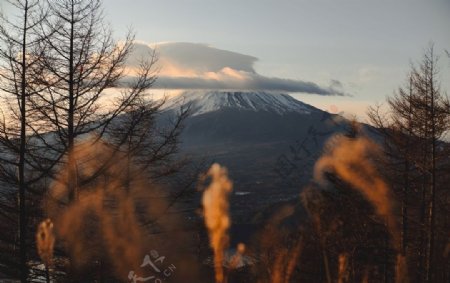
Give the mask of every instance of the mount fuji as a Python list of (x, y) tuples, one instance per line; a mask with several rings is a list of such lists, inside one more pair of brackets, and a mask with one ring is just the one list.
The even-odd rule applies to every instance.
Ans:
[(235, 145), (243, 146), (247, 144), (254, 146), (258, 144), (277, 141), (282, 142), (291, 142), (305, 134), (311, 126), (322, 128), (321, 123), (330, 118), (332, 115), (300, 101), (286, 94), (273, 93), (260, 91), (256, 92), (228, 91), (187, 91), (171, 99), (166, 104), (166, 111), (171, 112), (176, 111), (181, 108), (188, 108), (190, 115), (186, 122), (182, 140), (185, 147), (194, 148), (200, 145), (204, 146)]
[(195, 116), (226, 109), (234, 109), (244, 111), (250, 111), (257, 112), (262, 111), (275, 113), (281, 115), (291, 112), (303, 114), (309, 114), (316, 109), (301, 102), (286, 94), (277, 94), (260, 91), (260, 92), (219, 91), (218, 91), (187, 91), (169, 101), (166, 107), (169, 109), (173, 109), (183, 105), (189, 105), (191, 109), (191, 116)]
[(304, 103), (286, 94), (258, 91), (187, 91), (168, 100), (165, 106), (165, 113), (172, 113), (188, 108), (190, 115), (186, 120), (181, 139), (181, 151), (191, 156), (196, 160), (210, 163), (217, 162), (227, 167), (234, 184), (234, 193), (232, 203), (234, 213), (248, 215), (249, 203), (253, 209), (297, 197), (301, 187), (309, 181), (314, 163), (319, 155), (326, 140), (334, 134), (345, 130), (349, 122), (338, 115), (331, 114)]

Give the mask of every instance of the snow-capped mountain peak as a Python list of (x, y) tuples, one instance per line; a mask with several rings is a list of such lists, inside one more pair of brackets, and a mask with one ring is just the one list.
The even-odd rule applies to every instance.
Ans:
[(176, 109), (182, 106), (190, 106), (191, 117), (227, 108), (250, 111), (264, 111), (273, 112), (281, 115), (290, 112), (294, 112), (304, 114), (309, 114), (314, 108), (295, 99), (289, 95), (259, 91), (186, 91), (181, 94), (168, 100), (166, 105), (166, 109)]

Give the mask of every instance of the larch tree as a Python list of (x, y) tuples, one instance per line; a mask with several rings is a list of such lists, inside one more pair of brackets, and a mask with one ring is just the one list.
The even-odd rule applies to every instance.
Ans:
[[(36, 76), (33, 86), (37, 93), (26, 100), (32, 112), (32, 119), (27, 123), (41, 145), (40, 154), (49, 159), (46, 172), (49, 180), (57, 181), (58, 172), (62, 167), (66, 176), (63, 180), (67, 195), (62, 206), (76, 204), (83, 201), (79, 197), (79, 193), (105, 175), (116, 160), (116, 156), (128, 156), (128, 164), (138, 167), (150, 179), (160, 179), (178, 172), (187, 163), (174, 157), (177, 152), (182, 125), (188, 112), (184, 110), (172, 117), (174, 122), (164, 126), (157, 121), (164, 101), (156, 102), (150, 100), (148, 91), (156, 79), (156, 53), (151, 53), (132, 69), (128, 63), (133, 50), (134, 35), (130, 32), (122, 42), (114, 40), (112, 33), (103, 20), (101, 0), (47, 0), (49, 14), (39, 26), (39, 33), (45, 40), (39, 43), (35, 54), (39, 54), (34, 72)], [(83, 161), (76, 158), (75, 149), (78, 142), (84, 142), (88, 137), (113, 149), (110, 159), (105, 161), (92, 176), (86, 177), (81, 170)], [(70, 274), (76, 277), (77, 271), (71, 269)]]
[[(0, 145), (2, 152), (0, 159), (0, 181), (2, 185), (1, 192), (4, 200), (18, 192), (18, 208), (11, 207), (11, 203), (2, 203), (2, 219), (6, 220), (4, 224), (8, 227), (16, 227), (15, 217), (18, 213), (18, 222), (19, 270), (21, 282), (27, 282), (28, 271), (27, 260), (27, 252), (29, 248), (27, 238), (27, 222), (28, 218), (27, 199), (27, 189), (37, 178), (31, 176), (29, 169), (38, 165), (39, 161), (35, 159), (31, 153), (32, 147), (29, 143), (29, 132), (28, 121), (31, 112), (26, 101), (35, 94), (32, 86), (35, 78), (34, 70), (37, 64), (39, 55), (35, 52), (37, 47), (44, 39), (36, 31), (37, 26), (43, 23), (46, 16), (42, 6), (38, 0), (8, 0), (7, 5), (11, 6), (14, 20), (1, 13), (0, 18), (0, 90), (3, 99), (2, 116), (0, 127)], [(8, 273), (16, 271), (12, 262), (17, 257), (13, 256), (5, 259), (9, 264), (4, 265)], [(3, 239), (2, 248), (9, 246), (7, 233)], [(4, 256), (9, 257), (9, 253), (5, 251)]]
[[(98, 138), (102, 137), (113, 120), (122, 114), (138, 99), (142, 98), (155, 80), (153, 60), (142, 64), (133, 75), (134, 79), (126, 80), (125, 62), (132, 51), (134, 36), (130, 31), (124, 41), (119, 42), (113, 39), (112, 32), (103, 21), (101, 0), (65, 0), (61, 1), (48, 1), (49, 15), (40, 27), (40, 32), (46, 40), (39, 46), (39, 74), (39, 87), (44, 89), (28, 100), (34, 110), (34, 119), (30, 124), (35, 133), (52, 132), (53, 138), (46, 137), (42, 139), (48, 154), (58, 159), (66, 155), (65, 162), (71, 166), (67, 182), (70, 202), (77, 198), (76, 162), (73, 158), (73, 148), (77, 139), (88, 134), (95, 134)], [(118, 95), (112, 94), (107, 90), (119, 87), (124, 90)]]
[[(371, 121), (378, 128), (385, 142), (385, 150), (393, 172), (392, 182), (397, 184), (402, 192), (399, 196), (401, 203), (401, 210), (403, 226), (402, 232), (403, 252), (410, 256), (416, 256), (420, 268), (418, 276), (421, 282), (434, 282), (436, 275), (436, 239), (441, 233), (436, 224), (437, 214), (437, 191), (445, 191), (443, 184), (439, 179), (443, 179), (445, 160), (448, 156), (447, 148), (443, 142), (443, 138), (450, 129), (450, 114), (448, 110), (449, 102), (447, 96), (439, 88), (437, 64), (438, 59), (435, 55), (432, 44), (425, 52), (422, 60), (418, 66), (413, 66), (408, 78), (406, 86), (399, 89), (393, 97), (388, 98), (387, 114), (382, 114), (379, 108), (371, 108), (368, 113)], [(414, 225), (409, 214), (418, 216), (420, 223)]]

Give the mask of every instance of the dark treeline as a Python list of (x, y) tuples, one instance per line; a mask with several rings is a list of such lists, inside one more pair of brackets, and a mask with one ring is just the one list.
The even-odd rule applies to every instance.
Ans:
[[(122, 41), (116, 41), (103, 19), (101, 0), (9, 0), (15, 15), (0, 15), (0, 91), (2, 96), (0, 128), (0, 277), (19, 279), (22, 283), (37, 280), (52, 282), (123, 282), (133, 278), (150, 246), (156, 246), (176, 258), (179, 275), (165, 279), (175, 282), (213, 282), (213, 270), (204, 262), (211, 254), (207, 233), (200, 217), (187, 206), (175, 207), (191, 190), (200, 169), (178, 155), (181, 133), (190, 109), (184, 109), (161, 124), (163, 101), (150, 100), (149, 92), (156, 79), (156, 53), (149, 54), (130, 75), (125, 67), (133, 48), (134, 34), (130, 31)], [(420, 61), (412, 67), (405, 84), (387, 99), (387, 107), (371, 107), (368, 113), (372, 125), (370, 134), (358, 122), (346, 121), (348, 132), (331, 140), (324, 149), (311, 182), (301, 193), (300, 199), (268, 208), (252, 217), (257, 232), (245, 252), (254, 262), (225, 272), (225, 281), (232, 282), (450, 282), (449, 206), (450, 148), (446, 138), (450, 128), (450, 103), (438, 80), (438, 60), (431, 45)], [(112, 96), (108, 89), (114, 89), (117, 94)], [(154, 250), (152, 256), (160, 258)]]

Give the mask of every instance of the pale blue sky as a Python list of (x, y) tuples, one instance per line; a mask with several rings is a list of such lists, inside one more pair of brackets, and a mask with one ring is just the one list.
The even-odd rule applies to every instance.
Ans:
[[(104, 5), (108, 20), (119, 35), (131, 24), (137, 33), (137, 38), (146, 42), (184, 42), (205, 43), (214, 47), (254, 56), (259, 59), (254, 67), (261, 75), (310, 81), (327, 86), (331, 80), (339, 80), (354, 97), (335, 99), (344, 103), (353, 101), (359, 109), (364, 104), (381, 101), (403, 82), (411, 61), (419, 59), (430, 41), (434, 41), (436, 51), (441, 57), (442, 83), (444, 88), (450, 90), (450, 61), (444, 54), (444, 49), (450, 49), (450, 0), (312, 0), (308, 1), (294, 0), (229, 0), (225, 1), (215, 0), (105, 0)], [(306, 101), (329, 104), (330, 97), (324, 98), (312, 95), (295, 95)]]
[(363, 114), (366, 106), (381, 101), (403, 82), (411, 61), (418, 61), (430, 41), (434, 41), (436, 53), (440, 55), (441, 79), (443, 89), (450, 91), (450, 60), (444, 53), (444, 49), (450, 49), (450, 0), (270, 0), (103, 0), (104, 9), (107, 20), (111, 25), (119, 39), (131, 25), (136, 32), (138, 39), (146, 43), (171, 42), (203, 43), (216, 48), (253, 56), (258, 58), (254, 66), (255, 71), (262, 76), (311, 82), (327, 88), (333, 80), (341, 81), (344, 92), (351, 93), (353, 97), (326, 97), (310, 94), (294, 94), (300, 99), (325, 109), (332, 108)]

